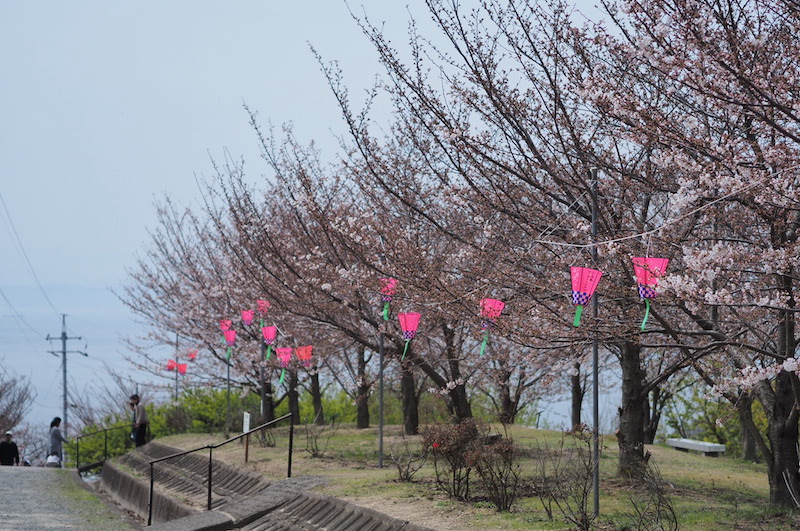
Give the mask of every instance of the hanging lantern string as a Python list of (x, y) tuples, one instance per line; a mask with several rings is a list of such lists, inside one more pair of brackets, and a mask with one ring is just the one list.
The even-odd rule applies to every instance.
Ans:
[[(705, 210), (715, 205), (741, 193), (750, 191), (772, 181), (776, 177), (784, 173), (800, 168), (800, 164), (788, 167), (781, 171), (772, 173), (758, 180), (753, 181), (749, 184), (733, 190), (729, 193), (712, 200), (673, 219), (665, 221), (662, 225), (653, 229), (626, 236), (596, 242), (581, 244), (538, 239), (528, 240), (532, 244), (539, 244), (547, 246), (568, 247), (579, 249), (585, 249), (594, 246), (604, 246), (630, 240), (644, 237), (656, 234), (666, 228)], [(533, 251), (531, 246), (527, 252)]]

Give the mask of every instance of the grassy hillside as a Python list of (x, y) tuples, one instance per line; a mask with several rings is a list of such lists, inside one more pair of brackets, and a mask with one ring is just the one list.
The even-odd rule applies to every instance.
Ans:
[[(390, 456), (391, 449), (403, 441), (399, 427), (391, 426), (384, 430), (384, 469), (378, 468), (377, 429), (360, 430), (343, 426), (331, 434), (323, 433), (316, 439), (319, 447), (325, 446), (323, 457), (312, 457), (308, 449), (313, 439), (314, 430), (300, 426), (295, 431), (292, 475), (325, 475), (329, 480), (324, 492), (414, 523), (442, 531), (535, 529), (544, 530), (573, 528), (557, 508), (553, 508), (553, 519), (549, 519), (539, 496), (543, 452), (580, 452), (562, 445), (563, 436), (560, 432), (514, 427), (509, 434), (522, 452), (522, 479), (519, 498), (510, 513), (498, 513), (476, 488), (469, 503), (452, 500), (437, 489), (430, 459), (410, 482), (400, 482)], [(690, 530), (765, 530), (800, 529), (800, 515), (769, 509), (769, 488), (764, 465), (744, 462), (730, 457), (712, 458), (697, 454), (687, 454), (668, 447), (655, 445), (646, 447), (661, 476), (661, 486), (677, 516), (680, 528)], [(600, 519), (595, 523), (597, 529), (633, 529), (635, 489), (629, 482), (616, 477), (617, 455), (614, 437), (604, 437), (601, 463)], [(248, 463), (244, 462), (244, 443), (235, 442), (214, 451), (214, 457), (233, 465), (259, 472), (276, 479), (285, 478), (287, 470), (288, 428), (275, 429), (274, 447), (262, 447), (255, 439), (250, 442)], [(217, 435), (179, 435), (159, 440), (183, 450), (221, 441), (225, 437)], [(408, 438), (415, 449), (420, 449), (419, 437)]]

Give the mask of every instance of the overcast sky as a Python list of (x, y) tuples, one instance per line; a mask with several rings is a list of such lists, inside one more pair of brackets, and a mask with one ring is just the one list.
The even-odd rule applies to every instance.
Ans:
[[(265, 172), (243, 103), (277, 125), (292, 121), (299, 139), (315, 139), (333, 157), (334, 135), (344, 132), (338, 109), (308, 45), (312, 44), (329, 60), (340, 60), (348, 85), (356, 98), (380, 71), (375, 53), (360, 32), (343, 0), (155, 1), (119, 2), (81, 0), (69, 2), (0, 2), (0, 198), (0, 291), (0, 364), (33, 380), (39, 395), (29, 421), (43, 423), (61, 412), (60, 361), (46, 352), (54, 348), (43, 338), (61, 333), (60, 314), (65, 313), (70, 334), (85, 337), (68, 347), (89, 352), (88, 358), (70, 354), (68, 365), (78, 387), (105, 374), (104, 364), (126, 371), (125, 350), (118, 336), (141, 332), (108, 289), (120, 286), (155, 224), (154, 199), (165, 194), (186, 205), (198, 198), (195, 176), (211, 174), (210, 157), (221, 158), (225, 150), (245, 160), (251, 177)], [(350, 2), (354, 11), (366, 10), (374, 22), (385, 21), (387, 30), (403, 42), (410, 12), (427, 21), (423, 0), (364, 0)], [(147, 377), (131, 373), (132, 381), (146, 383)]]
[[(0, 299), (0, 363), (18, 374), (32, 376), (39, 395), (30, 420), (43, 423), (62, 411), (60, 360), (46, 352), (61, 346), (43, 338), (61, 333), (60, 313), (67, 314), (68, 333), (85, 339), (69, 343), (69, 349), (86, 350), (90, 357), (68, 354), (69, 375), (79, 387), (105, 374), (104, 362), (118, 370), (127, 370), (119, 335), (139, 333), (128, 313), (107, 290), (120, 286), (155, 224), (154, 199), (165, 194), (187, 205), (198, 198), (195, 176), (211, 174), (210, 157), (222, 158), (225, 150), (244, 159), (253, 177), (265, 172), (243, 103), (274, 124), (293, 122), (300, 138), (315, 139), (332, 151), (334, 134), (343, 132), (337, 108), (308, 44), (312, 43), (327, 59), (339, 59), (355, 92), (368, 85), (379, 70), (374, 54), (353, 21), (344, 2), (338, 0), (209, 2), (205, 1), (3, 2), (0, 6), (0, 132), (0, 286), (6, 299)], [(402, 33), (409, 17), (403, 2), (367, 0), (364, 8)], [(131, 374), (133, 380), (145, 382), (146, 376)]]

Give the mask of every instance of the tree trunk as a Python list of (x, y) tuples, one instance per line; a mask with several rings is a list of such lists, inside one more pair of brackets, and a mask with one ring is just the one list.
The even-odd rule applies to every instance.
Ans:
[(357, 388), (356, 402), (357, 412), (357, 429), (362, 429), (369, 428), (370, 423), (369, 408), (369, 404), (370, 388), (366, 381), (366, 363), (365, 348), (358, 349), (357, 368), (357, 379), (358, 383)]
[(743, 393), (740, 398), (737, 404), (737, 410), (739, 415), (742, 450), (741, 451), (741, 459), (755, 463), (758, 459), (757, 445), (756, 440), (750, 430), (746, 419), (752, 417), (752, 399), (749, 393)]
[(499, 387), (500, 391), (500, 411), (497, 419), (503, 424), (512, 424), (515, 422), (515, 418), (517, 411), (517, 403), (511, 396), (509, 380), (504, 380)]
[(275, 409), (272, 383), (266, 380), (263, 387), (263, 423), (275, 420)]
[(298, 380), (296, 371), (290, 369), (286, 369), (289, 377), (288, 402), (289, 413), (292, 415), (292, 420), (295, 425), (299, 425), (301, 421), (300, 420), (299, 395), (298, 390)]
[[(643, 406), (644, 410), (643, 427), (644, 432), (643, 437), (644, 444), (652, 444), (654, 443), (660, 420), (661, 412), (660, 402), (662, 393), (661, 389), (657, 387), (652, 390), (650, 397), (645, 398)], [(652, 397), (652, 403), (647, 399)]]
[(310, 391), (314, 410), (314, 424), (320, 426), (326, 425), (323, 407), (323, 401), (322, 392), (320, 384), (318, 368), (314, 366), (311, 372), (310, 370), (310, 375), (311, 387)]
[(581, 366), (579, 362), (574, 364), (575, 373), (571, 377), (571, 422), (573, 427), (578, 427), (581, 423), (581, 416), (583, 399), (584, 399), (585, 390), (581, 383)]
[(621, 345), (620, 362), (622, 373), (622, 390), (621, 406), (619, 410), (620, 424), (618, 432), (619, 460), (618, 474), (623, 477), (639, 477), (645, 463), (644, 440), (644, 405), (646, 398), (644, 391), (645, 374), (641, 364), (640, 355), (641, 345), (630, 342), (626, 342)]
[[(468, 418), (472, 418), (471, 406), (468, 399), (465, 384), (457, 384), (449, 393), (453, 408), (453, 412), (456, 422), (459, 423)], [(461, 382), (463, 379), (460, 370), (460, 363), (457, 357), (454, 345), (454, 334), (453, 329), (449, 327), (444, 327), (444, 333), (448, 355), (451, 378), (453, 382)]]
[(796, 508), (784, 477), (785, 472), (788, 476), (788, 480), (794, 489), (798, 489), (800, 482), (800, 476), (798, 472), (798, 454), (797, 450), (798, 432), (798, 418), (795, 406), (795, 396), (792, 388), (791, 375), (782, 370), (774, 380), (774, 393), (770, 400), (772, 408), (767, 412), (768, 424), (767, 435), (770, 442), (771, 455), (766, 456), (770, 489), (770, 504), (787, 508)]
[(419, 406), (418, 398), (416, 392), (416, 386), (414, 376), (412, 370), (412, 363), (409, 361), (404, 361), (400, 363), (402, 368), (401, 377), (401, 389), (403, 413), (404, 429), (406, 435), (415, 435), (418, 433), (419, 421), (419, 414), (418, 410)]
[(472, 418), (471, 406), (468, 399), (465, 385), (457, 385), (449, 394), (452, 402), (454, 418), (457, 423), (459, 423), (465, 419)]

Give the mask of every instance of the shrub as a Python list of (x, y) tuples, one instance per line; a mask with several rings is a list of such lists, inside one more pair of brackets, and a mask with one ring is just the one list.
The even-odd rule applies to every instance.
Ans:
[(457, 424), (447, 423), (438, 423), (428, 426), (422, 434), (424, 447), (432, 457), (437, 485), (451, 497), (458, 499), (467, 500), (469, 493), (469, 476), (472, 468), (467, 460), (467, 453), (474, 442), (488, 433), (488, 427), (484, 422), (469, 418)]
[(478, 475), (482, 489), (495, 505), (497, 511), (508, 511), (516, 498), (521, 474), (521, 468), (519, 462), (519, 453), (515, 447), (512, 439), (506, 437), (493, 444), (486, 444), (480, 439), (473, 441), (471, 447), (466, 456), (467, 463), (475, 470)]
[(397, 469), (399, 481), (408, 482), (413, 481), (413, 477), (424, 465), (427, 459), (428, 450), (425, 445), (421, 449), (416, 448), (417, 444), (412, 445), (411, 438), (402, 433), (399, 440), (393, 441), (389, 447), (389, 455), (390, 459)]
[(534, 452), (538, 466), (537, 490), (547, 513), (552, 520), (552, 506), (556, 506), (567, 521), (573, 524), (580, 530), (590, 530), (594, 519), (588, 505), (591, 499), (594, 474), (594, 462), (592, 454), (592, 433), (582, 425), (569, 432), (564, 432), (557, 448), (551, 448), (547, 445), (535, 448)]
[(334, 418), (330, 424), (319, 425), (312, 423), (308, 423), (304, 424), (306, 443), (305, 451), (309, 453), (312, 458), (323, 458), (330, 442), (331, 437), (338, 431), (339, 425)]

